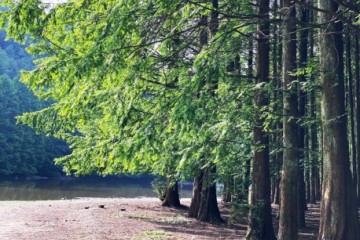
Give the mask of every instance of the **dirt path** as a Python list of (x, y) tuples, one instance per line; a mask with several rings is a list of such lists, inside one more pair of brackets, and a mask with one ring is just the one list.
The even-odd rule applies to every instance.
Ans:
[[(130, 239), (134, 240), (153, 239), (174, 239), (178, 240), (199, 239), (215, 240), (220, 239), (240, 239), (246, 233), (246, 217), (239, 221), (237, 225), (231, 227), (224, 225), (217, 226), (200, 222), (186, 217), (187, 209), (172, 209), (161, 207), (159, 201), (154, 198), (132, 199), (112, 199), (90, 198), (84, 199), (49, 201), (32, 201), (28, 202), (18, 201), (0, 202), (0, 239), (5, 240), (57, 240), (62, 239), (66, 240), (81, 239), (93, 240), (114, 239)], [(300, 232), (300, 239), (316, 239), (317, 225), (316, 205), (307, 218), (312, 221), (310, 227)], [(183, 205), (189, 205), (190, 199), (182, 199)], [(226, 209), (222, 209), (226, 218)]]

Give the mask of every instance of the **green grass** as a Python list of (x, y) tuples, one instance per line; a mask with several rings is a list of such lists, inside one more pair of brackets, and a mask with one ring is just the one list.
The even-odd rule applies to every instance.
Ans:
[(183, 224), (187, 223), (188, 219), (182, 216), (178, 215), (177, 216), (169, 217), (164, 217), (160, 218), (160, 221), (165, 223), (174, 224)]
[(129, 218), (142, 220), (154, 222), (158, 222), (170, 224), (184, 224), (188, 222), (188, 220), (186, 217), (179, 215), (165, 217), (150, 215), (146, 214), (134, 213), (128, 214), (130, 213), (119, 213), (119, 216), (120, 218), (125, 217)]
[(133, 237), (132, 236), (132, 240), (168, 240), (173, 239), (173, 236), (169, 233), (162, 230), (153, 230), (151, 231), (145, 231), (140, 234)]

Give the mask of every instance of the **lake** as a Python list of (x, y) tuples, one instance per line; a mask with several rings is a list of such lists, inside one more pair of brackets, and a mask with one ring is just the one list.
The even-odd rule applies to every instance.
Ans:
[[(83, 197), (114, 198), (157, 197), (151, 186), (151, 179), (147, 178), (141, 178), (113, 177), (109, 178), (93, 177), (87, 177), (85, 178), (70, 178), (48, 179), (34, 179), (0, 180), (0, 201), (9, 200), (46, 200), (71, 199)], [(192, 193), (191, 186), (188, 185), (184, 186), (179, 185), (180, 195), (183, 198), (191, 197)]]

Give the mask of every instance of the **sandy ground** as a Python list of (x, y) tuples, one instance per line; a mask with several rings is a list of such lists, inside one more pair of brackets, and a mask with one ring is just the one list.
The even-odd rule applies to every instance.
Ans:
[[(88, 198), (83, 199), (48, 201), (0, 201), (0, 240), (14, 240), (23, 239), (36, 240), (85, 239), (89, 240), (120, 239), (144, 240), (149, 239), (174, 239), (179, 240), (196, 239), (242, 239), (246, 231), (246, 220), (238, 222), (236, 226), (206, 224), (186, 217), (187, 209), (173, 209), (162, 207), (158, 199), (154, 198), (122, 199)], [(310, 228), (300, 234), (300, 239), (316, 239)], [(189, 206), (190, 199), (182, 199), (182, 204)], [(223, 216), (227, 216), (226, 210), (222, 208)]]
[[(178, 210), (161, 207), (159, 200), (154, 198), (132, 199), (107, 199), (87, 198), (83, 199), (50, 201), (6, 201), (0, 202), (0, 239), (4, 240), (27, 239), (41, 240), (42, 239), (50, 240), (65, 239), (87, 239), (91, 240), (104, 239), (237, 239), (240, 233), (239, 230), (232, 229), (225, 226), (215, 226), (208, 224), (201, 223), (195, 220), (186, 218), (186, 210)], [(189, 204), (190, 199), (184, 199), (182, 203)]]

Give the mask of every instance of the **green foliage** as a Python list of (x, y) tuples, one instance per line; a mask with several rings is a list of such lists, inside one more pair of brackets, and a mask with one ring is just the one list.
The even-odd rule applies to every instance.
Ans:
[(227, 222), (227, 224), (232, 225), (237, 223), (244, 217), (242, 216), (247, 216), (249, 211), (249, 204), (247, 203), (236, 201), (230, 202), (231, 214)]
[[(22, 81), (31, 88), (38, 97), (53, 101), (53, 104), (41, 110), (24, 114), (18, 120), (41, 132), (65, 139), (73, 150), (71, 154), (57, 159), (57, 163), (63, 165), (66, 172), (81, 175), (95, 172), (105, 175), (109, 174), (149, 172), (166, 177), (187, 178), (196, 176), (201, 169), (213, 164), (217, 165), (219, 179), (232, 173), (241, 174), (244, 160), (250, 158), (254, 86), (249, 79), (240, 77), (247, 70), (246, 59), (248, 53), (242, 45), (254, 29), (241, 21), (241, 16), (251, 15), (252, 11), (247, 2), (224, 1), (221, 8), (225, 15), (234, 16), (220, 22), (217, 32), (211, 35), (209, 26), (200, 24), (200, 20), (204, 15), (210, 19), (212, 5), (208, 3), (193, 3), (179, 0), (147, 1), (78, 1), (72, 0), (48, 10), (40, 1), (3, 1), (2, 5), (10, 7), (2, 15), (2, 24), (10, 35), (23, 42), (28, 33), (34, 40), (28, 50), (37, 57), (35, 70), (22, 73)], [(203, 47), (199, 41), (199, 35), (204, 33), (209, 36), (208, 43)]]
[(154, 190), (158, 197), (161, 201), (164, 201), (166, 192), (166, 184), (164, 180), (165, 179), (159, 178), (155, 178), (151, 183), (153, 190)]

